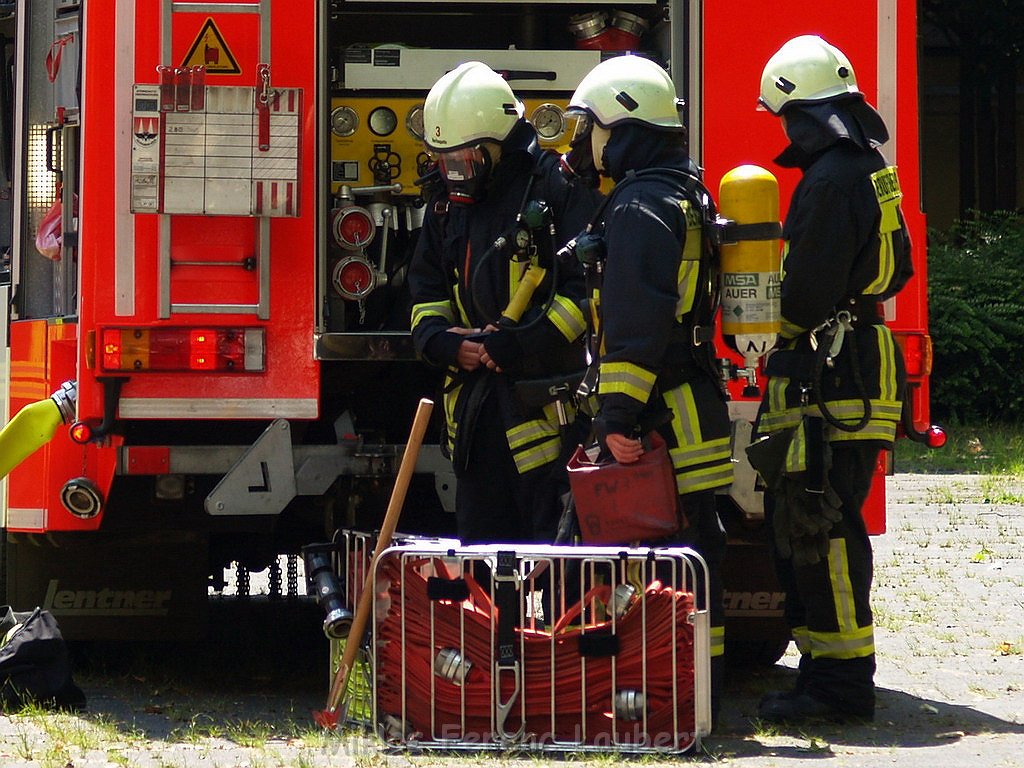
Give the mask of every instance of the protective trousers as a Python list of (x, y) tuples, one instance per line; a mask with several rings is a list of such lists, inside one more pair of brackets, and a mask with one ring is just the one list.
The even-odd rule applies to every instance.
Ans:
[[(786, 592), (786, 617), (801, 656), (797, 689), (846, 713), (864, 717), (873, 717), (875, 661), (870, 593), (873, 571), (872, 552), (861, 511), (870, 488), (879, 448), (864, 441), (832, 443), (832, 465), (829, 475), (831, 485), (841, 501), (841, 518), (830, 531), (829, 554), (816, 564), (796, 566), (790, 558), (774, 557), (780, 584)], [(778, 499), (766, 493), (766, 517), (771, 526)]]

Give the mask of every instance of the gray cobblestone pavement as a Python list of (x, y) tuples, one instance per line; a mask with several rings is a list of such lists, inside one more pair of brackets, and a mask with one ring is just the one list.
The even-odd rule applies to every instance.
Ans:
[[(996, 768), (1024, 765), (1024, 482), (988, 477), (899, 475), (889, 479), (889, 531), (874, 539), (878, 710), (875, 723), (853, 726), (824, 726), (792, 732), (764, 728), (753, 719), (762, 692), (792, 683), (796, 658), (792, 652), (771, 669), (729, 675), (721, 728), (704, 742), (704, 754), (690, 758), (693, 762), (732, 764), (749, 768), (805, 768), (809, 759), (834, 768), (962, 766)], [(208, 663), (213, 684), (168, 682), (158, 668), (108, 676), (92, 667), (77, 676), (89, 698), (89, 709), (78, 716), (29, 711), (0, 717), (0, 765), (94, 768), (110, 766), (168, 767), (379, 766), (474, 764), (531, 766), (548, 759), (531, 758), (388, 754), (373, 740), (350, 735), (320, 733), (311, 722), (310, 710), (321, 706), (326, 689), (326, 646), (297, 647), (281, 632), (279, 646), (269, 652), (280, 664), (248, 665), (250, 650), (240, 643), (236, 658), (203, 660), (202, 645), (194, 649), (196, 667)], [(317, 636), (317, 616), (303, 614), (294, 620), (309, 622), (311, 638)], [(180, 654), (182, 647), (172, 646), (166, 652)], [(606, 757), (589, 762), (610, 765)]]

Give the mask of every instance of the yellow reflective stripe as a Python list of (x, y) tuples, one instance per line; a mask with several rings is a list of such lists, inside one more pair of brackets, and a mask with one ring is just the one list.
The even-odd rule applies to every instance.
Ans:
[(456, 284), (455, 289), (455, 301), (461, 324), (466, 327), (471, 327), (469, 321), (468, 316), (465, 310), (464, 303), (462, 297), (462, 291), (461, 284)]
[(447, 321), (450, 325), (454, 325), (455, 321), (455, 317), (449, 300), (434, 302), (425, 302), (414, 305), (411, 311), (411, 327), (414, 328), (427, 317), (441, 317)]
[(586, 323), (582, 311), (572, 300), (557, 294), (547, 312), (547, 316), (550, 321), (568, 341), (575, 341), (586, 329)]
[[(693, 309), (699, 281), (699, 262), (684, 260), (680, 262), (677, 280), (677, 291), (679, 298), (676, 307), (675, 317), (677, 321), (684, 315)], [(689, 246), (689, 233), (687, 242)]]
[(866, 657), (875, 653), (873, 638), (873, 627), (869, 626), (849, 632), (809, 632), (812, 658), (822, 658), (849, 659)]
[(899, 397), (897, 386), (897, 373), (895, 365), (896, 354), (895, 345), (892, 335), (888, 328), (883, 325), (875, 326), (878, 339), (878, 347), (881, 366), (879, 374), (880, 394), (880, 400), (895, 402)]
[(671, 449), (673, 464), (676, 468), (706, 463), (716, 460), (731, 460), (731, 453), (730, 438), (726, 437), (705, 442), (692, 446), (683, 446)]
[(807, 625), (795, 627), (791, 630), (793, 640), (799, 652), (803, 655), (811, 652), (811, 646), (810, 635)]
[(856, 619), (856, 611), (851, 580), (849, 573), (849, 563), (845, 538), (832, 538), (829, 542), (828, 568), (833, 598), (835, 613), (840, 634), (845, 634), (857, 628)]
[(668, 408), (675, 414), (672, 424), (677, 444), (681, 448), (701, 443), (700, 423), (696, 404), (692, 392), (692, 387), (687, 383), (674, 388), (663, 395), (663, 400)]
[(616, 393), (625, 394), (637, 400), (642, 403), (646, 403), (656, 380), (656, 373), (627, 362), (601, 362), (599, 368), (599, 394), (604, 395)]
[(524, 474), (529, 471), (548, 464), (559, 458), (561, 445), (558, 435), (521, 451), (513, 451), (513, 458), (519, 474)]
[(733, 471), (732, 462), (714, 465), (698, 470), (689, 470), (683, 473), (676, 473), (676, 479), (677, 492), (679, 495), (730, 485), (733, 479)]
[(450, 372), (445, 378), (442, 398), (446, 424), (447, 441), (450, 449), (454, 446), (454, 441), (455, 431), (457, 427), (455, 416), (455, 408), (462, 389), (464, 385), (459, 384), (449, 389), (454, 379)]
[(710, 626), (710, 653), (711, 657), (722, 656), (725, 651), (725, 626)]
[(557, 428), (545, 420), (535, 419), (513, 426), (507, 430), (506, 434), (510, 448), (514, 450), (536, 440), (550, 436), (552, 433), (557, 434)]
[(765, 433), (779, 431), (799, 424), (804, 410), (800, 408), (792, 408), (775, 411), (766, 411), (761, 416), (759, 426), (760, 431)]
[(834, 430), (829, 433), (829, 440), (835, 442), (844, 442), (862, 440), (876, 440), (890, 443), (895, 440), (896, 432), (896, 423), (885, 421), (873, 422), (869, 421), (868, 425), (856, 432), (846, 432), (839, 430)]
[(768, 383), (768, 406), (769, 412), (765, 414), (765, 418), (775, 413), (786, 410), (786, 400), (785, 396), (788, 383), (788, 379), (781, 377), (772, 377)]
[(896, 166), (889, 166), (870, 175), (874, 188), (881, 215), (879, 226), (880, 247), (878, 257), (878, 276), (865, 288), (864, 293), (869, 294), (881, 293), (891, 283), (895, 269), (895, 259), (893, 241), (893, 233), (900, 229), (899, 210), (903, 195), (900, 187)]
[(785, 464), (786, 471), (791, 473), (804, 471), (806, 468), (806, 462), (807, 444), (805, 424), (801, 419), (799, 426), (793, 435), (793, 437), (787, 449)]

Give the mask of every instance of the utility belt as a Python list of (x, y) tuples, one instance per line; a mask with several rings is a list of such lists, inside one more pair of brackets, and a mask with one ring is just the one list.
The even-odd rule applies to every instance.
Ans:
[[(807, 332), (811, 351), (781, 350), (770, 355), (765, 365), (765, 372), (769, 377), (780, 376), (801, 382), (802, 402), (806, 404), (812, 396), (826, 422), (842, 432), (858, 432), (869, 423), (872, 411), (870, 400), (866, 392), (859, 365), (855, 328), (881, 324), (882, 320), (878, 312), (878, 301), (876, 296), (857, 296), (844, 300), (823, 324)], [(823, 398), (821, 387), (823, 369), (832, 368), (844, 345), (850, 348), (851, 375), (855, 389), (863, 406), (863, 415), (854, 424), (838, 419), (832, 414)]]

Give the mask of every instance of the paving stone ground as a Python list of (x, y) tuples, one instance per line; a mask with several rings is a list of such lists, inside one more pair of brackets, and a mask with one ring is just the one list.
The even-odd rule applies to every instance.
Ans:
[[(905, 768), (969, 767), (1008, 768), (1024, 765), (1024, 482), (1012, 479), (953, 475), (897, 475), (889, 480), (888, 532), (874, 539), (878, 712), (873, 724), (782, 731), (765, 728), (754, 719), (762, 692), (791, 684), (797, 657), (791, 651), (772, 669), (730, 673), (720, 729), (703, 743), (703, 753), (688, 760), (753, 768), (806, 768), (810, 759), (830, 768), (869, 768), (892, 764)], [(326, 645), (318, 639), (318, 614), (296, 610), (288, 627), (259, 627), (231, 655), (210, 655), (202, 644), (150, 648), (140, 663), (120, 657), (138, 652), (130, 646), (79, 649), (77, 678), (89, 697), (88, 710), (77, 715), (31, 712), (0, 716), (0, 766), (21, 765), (60, 768), (98, 768), (107, 766), (244, 768), (346, 766), (533, 765), (562, 760), (503, 756), (402, 755), (385, 752), (375, 740), (352, 734), (324, 735), (314, 727), (308, 712), (322, 706), (326, 688)], [(189, 675), (167, 676), (164, 666), (193, 670)], [(608, 765), (608, 758), (588, 761)]]

